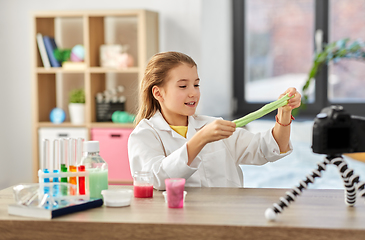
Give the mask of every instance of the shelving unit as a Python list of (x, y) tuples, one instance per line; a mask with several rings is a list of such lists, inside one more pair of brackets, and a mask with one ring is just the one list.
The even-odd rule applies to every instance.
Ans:
[[(125, 106), (127, 112), (136, 114), (138, 85), (143, 76), (145, 67), (149, 58), (158, 51), (159, 46), (158, 31), (158, 13), (145, 10), (112, 10), (110, 11), (50, 11), (36, 12), (32, 15), (34, 28), (32, 33), (33, 63), (32, 71), (33, 113), (33, 180), (37, 182), (37, 172), (39, 168), (39, 159), (38, 132), (39, 128), (48, 127), (58, 128), (82, 127), (88, 129), (90, 139), (90, 129), (95, 128), (134, 128), (133, 124), (117, 124), (105, 122), (96, 122), (95, 97), (96, 93), (102, 92), (112, 85), (121, 85), (125, 87), (124, 95), (127, 99)], [(44, 69), (36, 40), (37, 33), (54, 37), (59, 48), (71, 48), (77, 44), (84, 44), (86, 69), (82, 70), (65, 70), (61, 67)], [(126, 69), (113, 69), (100, 66), (99, 57), (99, 49), (102, 44), (129, 44), (128, 53), (134, 57), (134, 66)], [(86, 101), (85, 106), (85, 123), (81, 125), (73, 125), (68, 116), (68, 93), (75, 88), (84, 88)], [(49, 117), (51, 110), (56, 107), (60, 107), (66, 111), (66, 122), (57, 125), (50, 122)], [(130, 183), (122, 181), (118, 183)]]

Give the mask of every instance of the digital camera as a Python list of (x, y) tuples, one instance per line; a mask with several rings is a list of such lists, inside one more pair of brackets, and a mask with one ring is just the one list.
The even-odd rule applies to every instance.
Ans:
[(365, 118), (358, 116), (352, 116), (345, 111), (342, 106), (331, 106), (325, 108), (316, 116), (313, 127), (312, 142), (312, 148), (314, 153), (332, 155), (340, 155), (346, 153), (365, 152)]

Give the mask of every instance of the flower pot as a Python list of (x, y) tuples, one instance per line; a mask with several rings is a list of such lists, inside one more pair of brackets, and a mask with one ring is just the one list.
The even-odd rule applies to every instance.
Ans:
[(69, 103), (69, 109), (70, 119), (72, 124), (81, 125), (79, 124), (84, 124), (85, 120), (85, 104), (81, 103)]

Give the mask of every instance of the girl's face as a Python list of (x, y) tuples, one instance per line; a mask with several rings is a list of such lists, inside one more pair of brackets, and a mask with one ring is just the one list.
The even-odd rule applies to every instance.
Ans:
[(162, 114), (167, 122), (171, 125), (178, 126), (187, 126), (187, 117), (194, 115), (200, 98), (199, 79), (196, 66), (192, 67), (188, 65), (183, 63), (169, 71), (165, 84), (159, 88), (160, 95), (157, 99), (161, 106), (161, 110)]

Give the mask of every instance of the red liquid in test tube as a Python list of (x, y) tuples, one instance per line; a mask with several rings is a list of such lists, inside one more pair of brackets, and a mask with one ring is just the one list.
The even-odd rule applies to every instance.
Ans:
[[(78, 138), (76, 144), (76, 164), (78, 165), (77, 170), (78, 168), (78, 172), (85, 172), (85, 167), (84, 165), (80, 165), (82, 156), (83, 147), (83, 143), (84, 139), (80, 138)], [(84, 176), (80, 176), (79, 178), (78, 176), (79, 190), (79, 194), (81, 195), (85, 195), (86, 193), (85, 177)]]
[[(84, 195), (86, 194), (85, 181), (85, 177), (79, 177), (79, 193), (80, 195)], [(81, 172), (85, 172), (85, 167), (84, 165), (80, 165), (79, 167), (78, 165), (78, 171)]]

